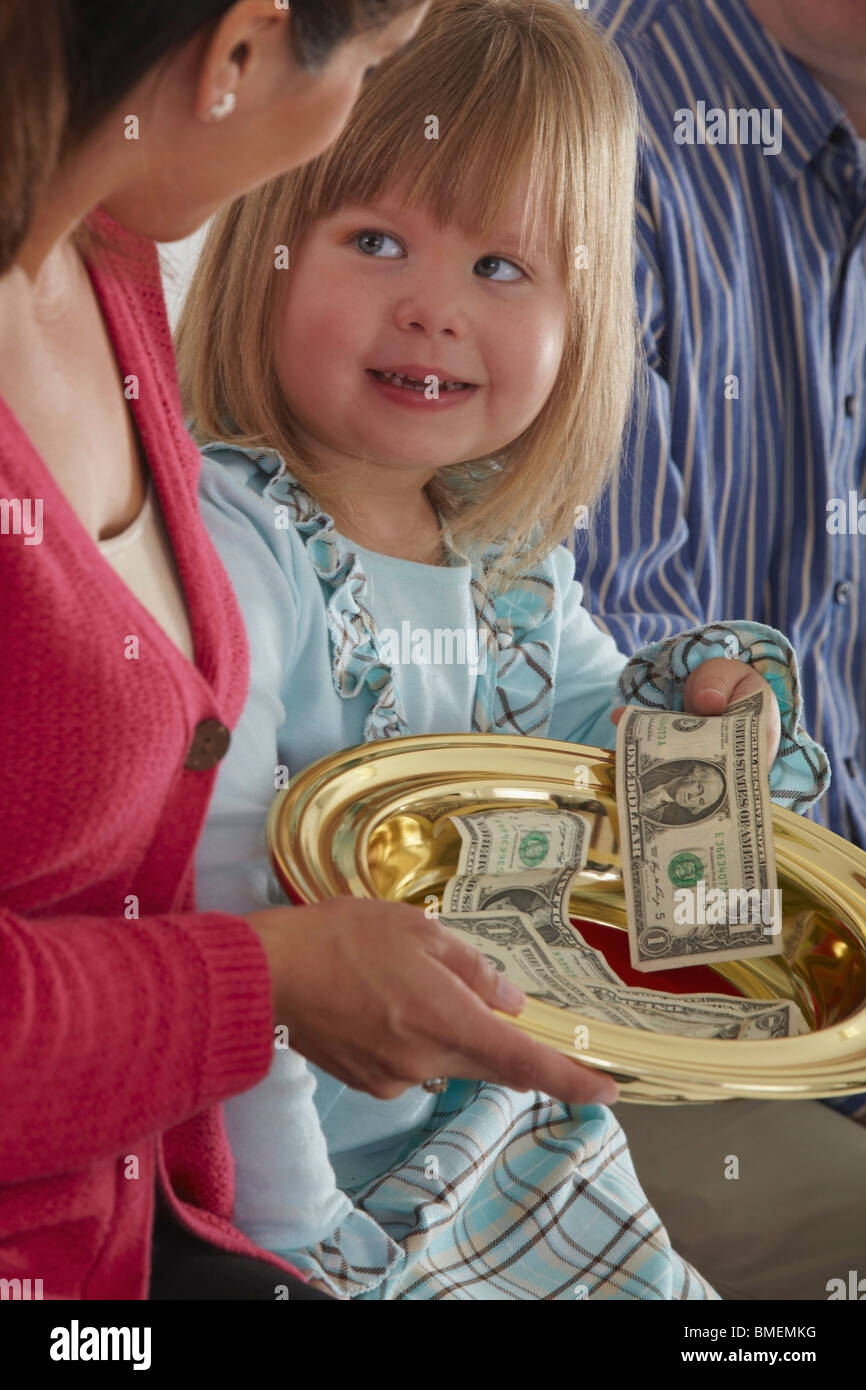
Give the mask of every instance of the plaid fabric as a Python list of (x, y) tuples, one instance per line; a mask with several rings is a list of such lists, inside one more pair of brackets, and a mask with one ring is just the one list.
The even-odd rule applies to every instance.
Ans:
[(518, 1093), (490, 1083), (451, 1082), (410, 1153), (402, 1162), (352, 1195), (356, 1207), (332, 1236), (307, 1250), (278, 1251), (337, 1295), (368, 1300), (530, 1300), (534, 1299), (715, 1300), (720, 1296), (672, 1249), (667, 1232), (639, 1185), (622, 1129), (612, 1111), (602, 1106), (569, 1107), (538, 1093)]
[(707, 624), (640, 649), (624, 668), (618, 684), (625, 703), (657, 708), (683, 710), (683, 687), (689, 674), (705, 660), (728, 657), (753, 667), (771, 685), (779, 707), (781, 727), (780, 746), (769, 777), (772, 801), (801, 814), (823, 795), (830, 783), (831, 773), (826, 753), (802, 728), (803, 707), (797, 654), (783, 634), (768, 626), (746, 620)]

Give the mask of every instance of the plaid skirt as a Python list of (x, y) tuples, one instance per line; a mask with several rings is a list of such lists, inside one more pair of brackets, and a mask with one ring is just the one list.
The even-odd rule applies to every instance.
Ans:
[(309, 1249), (278, 1252), (323, 1287), (343, 1297), (372, 1300), (433, 1299), (492, 1300), (579, 1299), (717, 1300), (719, 1296), (699, 1273), (673, 1250), (666, 1230), (645, 1195), (636, 1176), (623, 1131), (611, 1109), (600, 1106), (568, 1106), (538, 1093), (519, 1093), (488, 1083), (452, 1081), (407, 1157), (351, 1195), (356, 1207), (333, 1234)]

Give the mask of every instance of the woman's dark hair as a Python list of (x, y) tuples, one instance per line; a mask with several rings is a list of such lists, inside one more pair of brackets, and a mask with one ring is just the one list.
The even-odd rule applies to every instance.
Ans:
[[(183, 45), (200, 29), (218, 21), (231, 7), (235, 0), (138, 0), (128, 5), (114, 0), (67, 0), (61, 5), (64, 21), (69, 106), (67, 136), (71, 143), (85, 136), (155, 64)], [(292, 21), (290, 29), (295, 59), (300, 65), (314, 70), (324, 66), (336, 47), (357, 32), (386, 25), (395, 15), (415, 8), (420, 0), (289, 0)]]
[[(235, 0), (40, 0), (0, 0), (0, 275), (8, 269), (29, 226), (36, 200), (58, 159), (88, 135), (147, 72), (207, 26), (217, 24)], [(323, 67), (337, 46), (357, 33), (384, 26), (398, 14), (415, 9), (421, 0), (289, 0), (291, 41), (296, 62), (313, 70)]]
[(0, 0), (0, 89), (3, 95), (0, 105), (0, 275), (8, 268), (30, 225), (37, 200), (58, 156), (66, 119), (66, 100), (62, 32), (58, 0)]

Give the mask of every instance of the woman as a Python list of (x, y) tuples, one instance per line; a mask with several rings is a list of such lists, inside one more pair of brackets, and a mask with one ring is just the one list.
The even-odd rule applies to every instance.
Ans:
[(522, 995), (503, 993), (490, 963), (409, 907), (348, 901), (241, 917), (195, 910), (192, 858), (219, 764), (247, 694), (248, 654), (240, 612), (196, 511), (199, 455), (183, 428), (154, 245), (190, 234), (220, 204), (325, 149), (347, 119), (366, 69), (412, 38), (427, 8), (410, 0), (293, 0), (291, 12), (269, 0), (152, 0), (137, 4), (4, 0), (0, 17), (0, 499), (0, 591), (3, 606), (4, 672), (0, 686), (0, 769), (7, 820), (0, 847), (0, 1278), (42, 1278), (45, 1298), (273, 1297), (279, 1285), (310, 1298), (284, 1261), (259, 1251), (232, 1225), (233, 1177), (218, 1103), (263, 1079), (271, 1061), (274, 1026), (291, 1021), (293, 1047), (348, 1084), (387, 1099), (426, 1079), (455, 1074), (541, 1090), (570, 1103), (615, 1100), (613, 1083), (530, 1041), (490, 1012), (522, 1007)]

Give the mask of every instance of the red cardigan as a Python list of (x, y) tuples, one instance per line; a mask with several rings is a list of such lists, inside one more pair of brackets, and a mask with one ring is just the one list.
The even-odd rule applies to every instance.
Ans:
[[(231, 586), (197, 513), (198, 450), (184, 430), (156, 247), (97, 212), (92, 224), (125, 255), (122, 269), (113, 252), (89, 269), (115, 349), (120, 378), (138, 377), (138, 398), (130, 402), (162, 504), (190, 614), (196, 665), (186, 659), (104, 559), (1, 396), (0, 401), (0, 499), (43, 500), (43, 542), (29, 546), (8, 520), (0, 544), (0, 1278), (42, 1279), (44, 1298), (141, 1299), (147, 1296), (156, 1184), (179, 1222), (220, 1249), (259, 1256), (274, 1264), (275, 1286), (290, 1265), (257, 1248), (232, 1226), (234, 1172), (218, 1102), (262, 1080), (273, 1056), (272, 1004), (265, 953), (253, 930), (237, 916), (196, 912), (192, 858), (219, 767), (186, 767), (200, 724), (213, 719), (233, 729), (245, 701), (248, 681), (247, 638)], [(129, 637), (138, 637), (138, 659), (130, 659)]]

